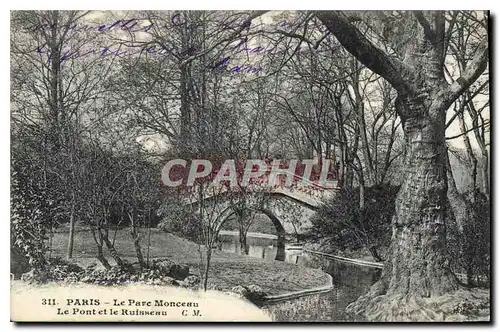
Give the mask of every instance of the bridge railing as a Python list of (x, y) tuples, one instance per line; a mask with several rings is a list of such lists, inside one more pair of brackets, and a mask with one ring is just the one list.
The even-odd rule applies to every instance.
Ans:
[[(291, 172), (284, 171), (282, 176), (277, 178), (275, 184), (269, 185), (268, 176), (254, 179), (248, 186), (232, 188), (228, 186), (219, 184), (211, 184), (193, 187), (192, 193), (188, 200), (194, 203), (200, 199), (199, 190), (204, 190), (202, 195), (203, 199), (207, 199), (217, 195), (226, 194), (232, 192), (237, 192), (241, 193), (243, 188), (247, 192), (262, 192), (283, 194), (292, 198), (314, 206), (318, 206), (324, 201), (333, 197), (339, 189), (336, 181), (329, 181), (329, 186), (322, 185), (299, 176)], [(293, 176), (292, 186), (287, 186), (286, 183), (285, 176)]]

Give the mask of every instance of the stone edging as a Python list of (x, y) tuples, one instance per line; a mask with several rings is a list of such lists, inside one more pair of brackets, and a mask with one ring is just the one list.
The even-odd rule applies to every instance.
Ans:
[(334, 288), (333, 284), (333, 280), (332, 275), (326, 274), (328, 279), (328, 283), (324, 286), (303, 290), (286, 293), (277, 295), (271, 295), (265, 296), (264, 301), (265, 304), (270, 304), (284, 301), (299, 298), (305, 296), (318, 294), (325, 293), (330, 291)]
[[(283, 294), (265, 296), (264, 301), (265, 304), (270, 304), (284, 301), (299, 298), (305, 296), (319, 294), (331, 291), (334, 288), (332, 275), (326, 273), (328, 280), (327, 285), (319, 287), (298, 291), (291, 292)], [(381, 263), (372, 262), (348, 258), (343, 257), (325, 253), (311, 250), (307, 249), (303, 249), (303, 251), (316, 255), (352, 264), (371, 267), (382, 269), (384, 265)]]
[(308, 249), (304, 249), (304, 251), (312, 254), (321, 256), (348, 263), (354, 264), (356, 265), (373, 267), (382, 269), (384, 265), (385, 264), (379, 263), (366, 261), (354, 259), (347, 258), (321, 252), (313, 251)]

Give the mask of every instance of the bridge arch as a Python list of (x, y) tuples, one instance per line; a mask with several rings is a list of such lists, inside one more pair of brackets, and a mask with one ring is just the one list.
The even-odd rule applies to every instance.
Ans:
[[(274, 226), (276, 230), (277, 240), (277, 252), (275, 260), (284, 261), (285, 259), (285, 250), (286, 232), (281, 221), (279, 219), (271, 210), (263, 207), (253, 208), (255, 207), (248, 207), (244, 210), (250, 210), (254, 211), (259, 212), (265, 215), (270, 219)], [(230, 217), (236, 214), (233, 206), (229, 206), (224, 210), (220, 213), (219, 218), (220, 222), (218, 226), (218, 233), (224, 224), (228, 221)]]

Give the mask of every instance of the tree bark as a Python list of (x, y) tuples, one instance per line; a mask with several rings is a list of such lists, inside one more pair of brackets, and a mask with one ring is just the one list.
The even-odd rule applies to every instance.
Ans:
[(146, 263), (143, 256), (140, 244), (140, 239), (136, 226), (132, 220), (132, 222), (131, 235), (133, 240), (135, 252), (136, 252), (136, 256), (138, 260), (138, 262), (141, 267), (142, 268), (146, 267)]
[[(444, 33), (445, 29), (444, 11), (408, 13), (407, 30), (411, 32), (411, 38), (407, 35), (399, 36), (407, 39), (399, 48), (400, 58), (392, 56), (377, 47), (350, 22), (360, 18), (348, 12), (331, 11), (327, 12), (316, 12), (316, 16), (337, 39), (349, 53), (374, 72), (386, 79), (397, 90), (396, 110), (402, 121), (406, 147), (406, 157), (402, 172), (402, 185), (396, 201), (396, 209), (392, 224), (392, 242), (380, 281), (373, 285), (369, 292), (347, 307), (347, 311), (370, 320), (443, 320), (445, 315), (436, 313), (436, 308), (423, 299), (459, 290), (459, 284), (450, 269), (447, 256), (445, 214), (447, 188), (446, 169), (445, 123), (446, 111), (458, 97), (464, 93), (486, 69), (488, 61), (488, 42), (486, 37), (480, 41), (478, 48), (466, 71), (452, 85), (446, 82), (443, 70), (445, 56)], [(471, 297), (463, 292), (463, 297)]]
[(111, 256), (118, 266), (124, 266), (124, 264), (118, 253), (112, 243), (109, 239), (108, 237), (103, 235), (102, 238), (108, 249)]
[(103, 253), (103, 250), (102, 245), (98, 245), (97, 248), (97, 254), (96, 256), (97, 258), (106, 269), (110, 269), (111, 267), (111, 266), (105, 257)]
[(374, 171), (373, 161), (371, 153), (366, 129), (365, 112), (363, 98), (360, 93), (359, 74), (358, 68), (356, 59), (352, 61), (354, 62), (353, 69), (353, 80), (352, 87), (354, 95), (351, 99), (352, 101), (352, 105), (355, 110), (356, 116), (356, 122), (358, 127), (361, 140), (361, 147), (363, 158), (363, 163), (366, 170), (366, 175), (363, 181), (367, 180), (368, 185), (375, 183), (374, 179), (375, 169)]
[(239, 232), (240, 252), (246, 255), (250, 254), (249, 253), (248, 247), (246, 239), (246, 233), (244, 229), (240, 228), (239, 231)]
[(206, 250), (206, 262), (203, 277), (203, 290), (205, 291), (207, 290), (209, 273), (210, 266), (211, 260), (212, 251), (211, 247), (207, 247)]
[(275, 258), (275, 260), (281, 261), (285, 261), (286, 256), (285, 249), (285, 241), (286, 243), (285, 234), (283, 233), (278, 233), (277, 246), (277, 252)]
[(449, 266), (446, 244), (446, 235), (445, 214), (447, 187), (446, 168), (446, 147), (444, 138), (445, 122), (445, 113), (426, 109), (426, 104), (412, 98), (398, 102), (404, 114), (420, 114), (420, 116), (405, 118), (403, 128), (407, 148), (403, 172), (404, 176), (400, 191), (396, 200), (396, 211), (392, 223), (392, 237), (391, 246), (381, 279), (371, 289), (369, 293), (361, 297), (348, 307), (348, 311), (357, 315), (364, 315), (375, 320), (398, 320), (402, 318), (399, 307), (407, 305), (416, 299), (442, 295), (457, 290), (459, 285)]
[(74, 201), (72, 204), (70, 215), (70, 221), (69, 228), (68, 241), (67, 254), (67, 258), (70, 259), (72, 258), (74, 243), (74, 235), (75, 227), (74, 229), (75, 216)]
[(370, 253), (376, 262), (383, 262), (384, 260), (380, 255), (377, 250), (377, 247), (373, 245), (369, 245), (369, 249), (368, 247)]
[(483, 160), (482, 159), (481, 170), (481, 178), (483, 183), (483, 187), (485, 195), (489, 198), (490, 196), (490, 187), (489, 168), (490, 170), (489, 163), (489, 157), (488, 153), (486, 149), (481, 148)]
[[(396, 213), (393, 220), (393, 242), (397, 244), (391, 256), (392, 277), (388, 285), (387, 294), (398, 292), (407, 295), (424, 297), (438, 296), (458, 288), (456, 280), (450, 269), (447, 257), (446, 244), (445, 210), (447, 189), (446, 168), (446, 155), (447, 151), (444, 140), (445, 120), (445, 112), (436, 115), (430, 114), (424, 117), (409, 118), (405, 122), (403, 128), (407, 146), (407, 154), (403, 172), (404, 176), (401, 190), (396, 201)], [(415, 100), (408, 100), (405, 104), (409, 107), (415, 107)], [(419, 107), (425, 110), (425, 105)]]
[(448, 190), (447, 194), (450, 205), (454, 215), (455, 225), (452, 225), (452, 227), (456, 227), (458, 232), (463, 232), (464, 225), (465, 225), (470, 217), (468, 211), (469, 211), (466, 200), (463, 196), (458, 190), (453, 175), (449, 159), (449, 155), (447, 155), (447, 172)]

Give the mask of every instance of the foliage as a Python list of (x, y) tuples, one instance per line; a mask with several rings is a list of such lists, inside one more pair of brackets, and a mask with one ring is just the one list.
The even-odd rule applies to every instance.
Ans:
[(158, 225), (158, 228), (166, 232), (174, 234), (188, 239), (194, 242), (199, 243), (203, 242), (202, 235), (203, 233), (201, 224), (197, 215), (191, 214), (189, 210), (182, 206), (178, 200), (166, 198), (162, 204), (158, 212), (162, 219)]
[(231, 289), (231, 293), (236, 295), (239, 297), (245, 298), (251, 302), (257, 305), (263, 305), (266, 294), (262, 289), (262, 288), (256, 285), (252, 285), (246, 286), (239, 285), (237, 286), (236, 286)]
[[(462, 280), (472, 285), (477, 285), (481, 286), (489, 284), (490, 278), (491, 254), (490, 250), (491, 246), (490, 240), (491, 236), (490, 229), (491, 222), (490, 215), (490, 202), (485, 195), (476, 190), (476, 193), (471, 193), (465, 198), (472, 207), (471, 215), (472, 217), (463, 227), (462, 232), (452, 224), (447, 233), (448, 247), (450, 254), (452, 268), (455, 272), (465, 276)], [(471, 201), (475, 201), (473, 205)]]
[(83, 282), (87, 283), (110, 286), (113, 285), (127, 284), (137, 282), (142, 282), (147, 284), (164, 285), (172, 285), (176, 284), (171, 276), (165, 275), (163, 271), (159, 269), (150, 269), (138, 270), (134, 269), (132, 265), (128, 265), (123, 267), (118, 266), (114, 266), (109, 269), (95, 269), (93, 268), (85, 270), (80, 280)]
[(322, 240), (329, 251), (342, 251), (347, 249), (353, 250), (371, 246), (388, 246), (390, 239), (390, 231), (391, 219), (394, 212), (395, 199), (399, 189), (397, 186), (385, 185), (366, 188), (365, 197), (364, 223), (360, 222), (361, 213), (359, 207), (359, 188), (349, 189), (345, 188), (334, 198), (322, 206), (312, 218), (312, 227), (309, 232), (309, 237), (314, 240)]
[(64, 260), (62, 258), (56, 257), (48, 260), (47, 264), (44, 268), (48, 280), (68, 282), (75, 282), (79, 281), (84, 270), (83, 268), (76, 264), (71, 263)]
[[(38, 203), (36, 196), (31, 197), (31, 200), (27, 197), (20, 195), (21, 188), (19, 188), (18, 175), (14, 171), (12, 175), (11, 194), (11, 263), (11, 271), (15, 274), (19, 274), (33, 268), (41, 268), (46, 262), (44, 255), (46, 247), (44, 243), (46, 231), (46, 225), (43, 220), (41, 210), (37, 207)], [(25, 193), (30, 191), (24, 191)]]
[(65, 194), (65, 188), (60, 176), (63, 170), (59, 159), (48, 152), (52, 145), (47, 140), (48, 133), (13, 133), (13, 140), (11, 148), (11, 178), (15, 178), (16, 184), (12, 188), (12, 192), (16, 194), (18, 200), (22, 200), (27, 209), (37, 209), (39, 212), (39, 216), (48, 227), (55, 226), (65, 218), (63, 216), (67, 207), (68, 200)]
[(148, 268), (141, 268), (136, 264), (126, 263), (121, 266), (114, 266), (108, 269), (97, 268), (94, 264), (84, 269), (78, 265), (66, 261), (60, 258), (48, 259), (46, 265), (38, 267), (23, 275), (23, 280), (31, 282), (43, 283), (49, 281), (56, 281), (68, 283), (75, 282), (79, 282), (110, 286), (138, 282), (149, 284), (162, 285), (179, 285), (181, 281), (189, 278), (189, 268), (170, 261), (160, 260), (156, 261)]

